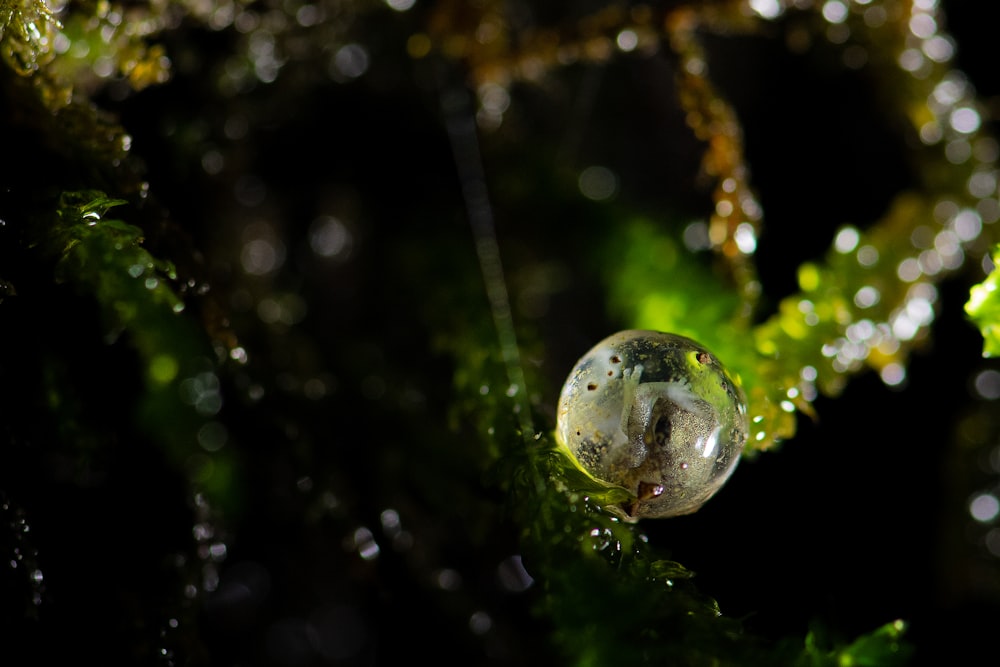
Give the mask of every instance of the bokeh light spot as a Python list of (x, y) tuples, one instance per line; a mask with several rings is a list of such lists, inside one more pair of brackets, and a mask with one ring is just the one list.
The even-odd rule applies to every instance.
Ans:
[(618, 184), (617, 178), (611, 170), (602, 166), (591, 166), (582, 171), (578, 180), (578, 186), (581, 193), (586, 197), (594, 201), (602, 201), (610, 199), (617, 192)]
[(834, 245), (837, 251), (843, 254), (851, 252), (856, 248), (859, 242), (860, 238), (859, 232), (856, 228), (848, 226), (840, 230), (837, 234), (834, 241)]
[(969, 107), (961, 107), (954, 110), (951, 114), (949, 120), (950, 124), (954, 130), (963, 134), (971, 134), (979, 129), (981, 122), (979, 113), (975, 110)]
[(751, 9), (764, 19), (773, 19), (778, 17), (782, 12), (782, 4), (777, 0), (750, 0), (750, 5)]
[(150, 359), (149, 370), (150, 378), (155, 382), (161, 384), (166, 384), (172, 381), (177, 375), (179, 368), (178, 362), (173, 356), (166, 354), (159, 354)]
[(482, 635), (488, 632), (492, 627), (493, 622), (489, 614), (483, 611), (476, 611), (470, 616), (469, 623), (469, 627), (473, 634)]
[(995, 400), (1000, 398), (1000, 372), (993, 369), (989, 369), (979, 372), (975, 377), (973, 383), (976, 394), (981, 398), (988, 400)]
[(619, 49), (624, 52), (631, 52), (638, 46), (638, 35), (632, 30), (626, 29), (619, 32), (616, 38), (616, 43)]
[(994, 494), (990, 493), (983, 493), (974, 497), (969, 504), (969, 513), (975, 520), (983, 523), (987, 523), (994, 520), (1000, 512), (1000, 502)]
[(367, 70), (369, 66), (369, 57), (367, 52), (361, 45), (352, 43), (344, 46), (339, 49), (334, 56), (332, 66), (334, 69), (334, 73), (350, 79), (354, 79), (363, 75)]
[(845, 21), (848, 15), (848, 9), (846, 5), (839, 0), (828, 0), (823, 6), (821, 11), (824, 18), (831, 23), (841, 23)]
[(330, 216), (321, 216), (312, 223), (309, 232), (309, 243), (314, 253), (325, 258), (333, 258), (348, 255), (352, 242), (352, 236), (346, 225), (336, 217)]
[(228, 439), (228, 432), (226, 428), (222, 423), (215, 421), (210, 421), (203, 425), (199, 430), (197, 434), (197, 439), (199, 444), (205, 451), (212, 452), (218, 451), (224, 447)]
[(905, 369), (901, 364), (893, 362), (884, 366), (880, 372), (880, 377), (887, 386), (896, 387), (902, 384), (906, 377), (906, 373)]
[(385, 0), (386, 4), (395, 11), (403, 12), (412, 8), (415, 4), (416, 0)]
[(270, 240), (258, 238), (250, 240), (244, 245), (241, 255), (241, 263), (245, 271), (252, 275), (265, 275), (277, 269), (283, 263), (277, 248)]

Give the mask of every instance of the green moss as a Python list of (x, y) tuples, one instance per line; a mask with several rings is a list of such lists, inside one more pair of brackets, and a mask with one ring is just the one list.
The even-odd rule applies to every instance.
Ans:
[(21, 74), (30, 74), (48, 59), (52, 48), (52, 41), (55, 29), (61, 26), (43, 0), (1, 0), (0, 5), (0, 55), (8, 65)]
[(126, 203), (95, 191), (64, 192), (50, 224), (38, 224), (35, 243), (43, 255), (55, 258), (55, 278), (98, 303), (105, 328), (104, 340), (113, 341), (122, 337), (138, 356), (145, 391), (135, 415), (127, 416), (135, 420), (138, 427), (161, 446), (167, 459), (222, 509), (237, 511), (237, 480), (229, 451), (207, 453), (199, 444), (199, 432), (222, 407), (216, 386), (201, 386), (193, 393), (184, 389), (197, 379), (208, 378), (217, 385), (215, 355), (202, 328), (183, 313), (186, 306), (175, 290), (176, 274), (172, 263), (155, 257), (144, 247), (141, 229), (106, 214), (113, 208)]
[[(763, 665), (903, 665), (908, 654), (901, 642), (902, 624), (889, 625), (852, 642), (823, 644), (814, 638), (774, 642), (746, 633), (740, 620), (723, 615), (716, 601), (697, 590), (694, 573), (649, 544), (640, 525), (623, 523), (601, 507), (630, 499), (627, 491), (591, 478), (557, 442), (543, 413), (531, 415), (536, 433), (525, 436), (516, 417), (516, 401), (502, 392), (481, 393), (481, 386), (505, 386), (504, 366), (498, 354), (464, 341), (474, 340), (466, 331), (456, 331), (450, 348), (457, 358), (457, 405), (468, 405), (474, 415), (481, 439), (495, 455), (488, 466), (488, 478), (506, 492), (508, 509), (521, 532), (524, 562), (544, 590), (536, 611), (554, 626), (554, 641), (571, 665), (656, 664), (736, 666)], [(540, 380), (529, 373), (528, 386)]]
[(965, 305), (965, 311), (972, 320), (978, 327), (984, 339), (983, 348), (983, 355), (989, 357), (997, 356), (1000, 352), (1000, 292), (997, 288), (1000, 284), (1000, 277), (998, 273), (997, 264), (1000, 259), (1000, 245), (994, 249), (993, 256), (994, 270), (981, 282), (971, 287), (969, 299)]

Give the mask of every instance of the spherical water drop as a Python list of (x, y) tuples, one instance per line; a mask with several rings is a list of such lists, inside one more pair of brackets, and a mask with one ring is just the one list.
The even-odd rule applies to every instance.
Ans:
[(602, 340), (579, 360), (563, 387), (558, 406), (557, 438), (586, 470), (598, 480), (622, 486), (636, 496), (634, 501), (610, 510), (630, 521), (694, 513), (721, 488), (738, 463), (749, 429), (745, 398), (741, 389), (715, 356), (700, 344), (682, 336), (654, 331), (626, 330)]

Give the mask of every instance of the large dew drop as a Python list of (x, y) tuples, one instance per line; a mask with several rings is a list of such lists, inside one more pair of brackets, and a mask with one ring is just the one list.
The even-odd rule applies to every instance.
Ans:
[(611, 509), (629, 521), (694, 513), (721, 488), (738, 463), (749, 430), (744, 392), (712, 353), (690, 338), (654, 331), (626, 330), (602, 340), (579, 360), (563, 387), (558, 405), (557, 438), (589, 473), (601, 481), (619, 485), (633, 493), (636, 500)]

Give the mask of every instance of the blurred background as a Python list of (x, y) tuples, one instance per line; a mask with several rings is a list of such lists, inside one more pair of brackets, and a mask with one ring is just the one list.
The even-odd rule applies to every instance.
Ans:
[[(678, 60), (662, 37), (630, 28), (686, 5), (707, 16), (737, 3), (277, 1), (184, 3), (151, 39), (170, 62), (169, 81), (140, 90), (95, 63), (88, 96), (131, 136), (128, 161), (103, 184), (90, 181), (31, 120), (14, 73), (2, 72), (5, 135), (0, 234), (5, 297), (0, 305), (0, 554), (0, 663), (7, 665), (59, 659), (186, 665), (368, 665), (423, 658), (477, 665), (562, 665), (548, 617), (536, 611), (542, 588), (521, 556), (519, 531), (487, 471), (487, 446), (455, 406), (456, 336), (480, 332), (473, 345), (495, 347), (477, 254), (447, 123), (476, 119), (479, 136), (456, 146), (479, 149), (516, 324), (524, 336), (523, 358), (546, 383), (530, 389), (551, 417), (562, 382), (577, 358), (608, 333), (626, 327), (604, 304), (600, 247), (623, 219), (647, 218), (708, 264), (697, 226), (714, 204), (700, 166), (704, 147), (687, 126), (675, 83)], [(696, 572), (696, 585), (750, 631), (767, 638), (802, 636), (817, 623), (845, 639), (904, 618), (917, 664), (989, 664), (1000, 607), (1000, 367), (981, 357), (982, 340), (961, 309), (988, 263), (973, 257), (939, 288), (939, 310), (928, 342), (913, 355), (903, 383), (889, 388), (874, 372), (857, 375), (841, 396), (815, 400), (816, 420), (800, 415), (796, 437), (742, 463), (723, 491), (694, 516), (642, 523), (651, 545)], [(746, 28), (700, 30), (712, 82), (732, 105), (744, 131), (746, 164), (765, 216), (755, 255), (762, 291), (762, 319), (796, 288), (797, 266), (822, 257), (841, 225), (870, 226), (899, 191), (914, 186), (913, 141), (859, 53), (831, 36), (833, 2), (799, 2), (768, 20), (770, 3), (748, 3)], [(108, 214), (142, 227), (149, 252), (177, 264), (179, 290), (208, 341), (202, 370), (181, 383), (178, 398), (203, 421), (188, 455), (164, 452), (138, 409), (142, 371), (128, 340), (113, 336), (91, 298), (52, 278), (51, 265), (34, 255), (19, 217), (43, 186), (87, 182), (129, 202)], [(586, 45), (587, 24), (612, 12), (621, 27), (591, 52), (539, 64), (538, 74), (471, 91), (468, 61), (448, 57), (449, 38), (514, 44), (534, 30)], [(992, 32), (1000, 10), (989, 3), (935, 2), (955, 48), (954, 63), (979, 93), (985, 130), (993, 129), (1000, 97)], [(133, 7), (82, 3), (65, 7), (127, 22)], [(888, 22), (909, 2), (857, 2), (886, 9)]]

